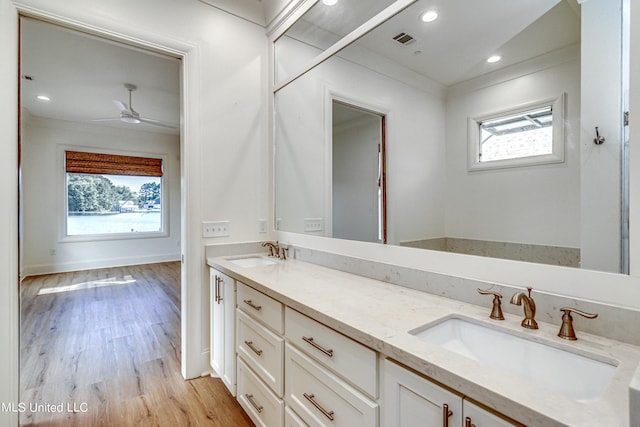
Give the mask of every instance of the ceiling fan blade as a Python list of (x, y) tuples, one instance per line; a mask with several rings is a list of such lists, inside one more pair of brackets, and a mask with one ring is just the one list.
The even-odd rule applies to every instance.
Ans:
[(120, 117), (115, 118), (115, 117), (113, 118), (109, 118), (93, 119), (90, 121), (95, 122), (104, 122), (115, 121), (119, 121), (121, 120)]
[(122, 102), (118, 100), (113, 100), (113, 102), (121, 112), (131, 113), (131, 109), (130, 108), (127, 104)]
[(153, 125), (159, 126), (167, 128), (176, 129), (177, 125), (170, 123), (158, 120), (148, 118), (140, 117), (139, 118), (140, 122), (148, 124)]

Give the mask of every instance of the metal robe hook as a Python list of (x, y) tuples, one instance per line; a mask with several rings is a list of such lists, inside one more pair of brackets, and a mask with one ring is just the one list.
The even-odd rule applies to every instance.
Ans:
[(596, 137), (594, 138), (594, 142), (596, 145), (600, 145), (604, 143), (605, 141), (605, 137), (600, 135), (599, 132), (599, 127), (595, 126)]

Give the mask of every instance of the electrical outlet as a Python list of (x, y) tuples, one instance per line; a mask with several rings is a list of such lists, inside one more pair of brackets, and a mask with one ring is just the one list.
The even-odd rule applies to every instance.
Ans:
[(230, 235), (230, 221), (204, 221), (202, 224), (203, 229), (202, 233), (204, 238), (213, 237), (224, 237)]
[(304, 221), (304, 231), (307, 232), (319, 232), (323, 231), (323, 219), (321, 218), (305, 218)]
[(281, 226), (282, 220), (281, 218), (276, 218), (275, 225), (275, 229), (277, 230), (281, 230)]
[(261, 220), (258, 220), (258, 232), (261, 233), (267, 233), (267, 220), (263, 219), (259, 219)]

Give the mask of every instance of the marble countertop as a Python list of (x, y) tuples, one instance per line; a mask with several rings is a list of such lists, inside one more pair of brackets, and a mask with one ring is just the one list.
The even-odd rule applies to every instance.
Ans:
[[(292, 259), (272, 265), (249, 267), (241, 267), (229, 261), (229, 257), (217, 257), (206, 259), (209, 265), (352, 338), (357, 341), (401, 363), (494, 410), (529, 426), (629, 426), (629, 387), (640, 360), (640, 347), (577, 331), (578, 341), (569, 342), (556, 337), (560, 325), (539, 322), (539, 330), (526, 330), (519, 325), (523, 317), (505, 314), (505, 321), (496, 321), (488, 318), (491, 308), (491, 297), (487, 297), (486, 306), (478, 306)], [(596, 355), (605, 359), (616, 359), (619, 363), (613, 378), (599, 399), (582, 403), (557, 392), (541, 387), (419, 339), (408, 332), (451, 315), (461, 316), (505, 329), (537, 341), (550, 342), (556, 347), (569, 349), (574, 353)]]

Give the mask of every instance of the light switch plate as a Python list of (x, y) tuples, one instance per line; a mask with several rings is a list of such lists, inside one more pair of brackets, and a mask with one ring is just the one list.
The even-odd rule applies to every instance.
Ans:
[(230, 235), (230, 221), (204, 221), (202, 224), (202, 229), (203, 237), (207, 238), (212, 237), (224, 237)]
[(323, 219), (321, 218), (305, 218), (304, 221), (304, 231), (307, 232), (319, 232), (323, 231)]

